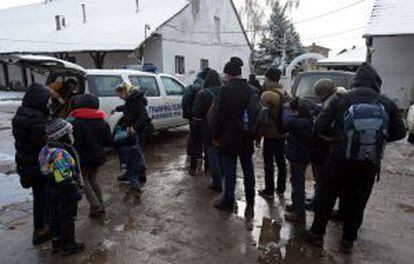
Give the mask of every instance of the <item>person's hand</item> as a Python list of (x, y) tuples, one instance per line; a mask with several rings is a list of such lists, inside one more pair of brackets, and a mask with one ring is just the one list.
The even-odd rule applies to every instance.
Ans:
[(136, 131), (132, 128), (134, 127), (128, 127), (127, 129), (127, 133), (130, 135), (136, 134)]

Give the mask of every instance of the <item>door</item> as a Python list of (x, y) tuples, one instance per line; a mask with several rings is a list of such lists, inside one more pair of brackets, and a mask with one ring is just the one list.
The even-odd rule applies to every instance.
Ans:
[(185, 90), (185, 86), (182, 83), (170, 76), (161, 76), (161, 81), (164, 87), (165, 92), (168, 103), (170, 107), (169, 115), (171, 116), (170, 123), (169, 127), (175, 127), (187, 124), (186, 120), (182, 118), (182, 98)]
[(165, 107), (165, 97), (161, 92), (157, 80), (154, 76), (130, 75), (129, 78), (130, 83), (135, 87), (140, 87), (141, 90), (145, 92), (145, 95), (148, 101), (147, 110), (152, 119), (152, 122), (156, 130), (162, 129), (168, 125), (168, 117), (162, 114), (163, 110)]

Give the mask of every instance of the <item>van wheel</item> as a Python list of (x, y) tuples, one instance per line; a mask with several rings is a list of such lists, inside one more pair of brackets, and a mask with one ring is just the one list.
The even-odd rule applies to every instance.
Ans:
[(414, 144), (414, 133), (409, 133), (408, 140), (409, 143)]

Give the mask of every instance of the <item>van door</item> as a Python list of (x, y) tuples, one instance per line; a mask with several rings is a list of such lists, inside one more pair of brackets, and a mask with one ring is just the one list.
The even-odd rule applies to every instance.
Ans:
[(170, 106), (170, 111), (169, 115), (171, 116), (170, 121), (170, 127), (175, 127), (187, 124), (187, 120), (182, 118), (182, 98), (185, 90), (185, 86), (177, 80), (169, 76), (160, 76), (162, 82), (165, 90), (167, 101)]
[(138, 87), (145, 92), (145, 95), (148, 100), (148, 105), (147, 110), (152, 119), (152, 122), (156, 130), (162, 129), (168, 126), (168, 118), (162, 114), (166, 104), (165, 101), (165, 96), (161, 93), (159, 85), (156, 78), (153, 76), (131, 75), (128, 77), (130, 82), (133, 86)]
[(124, 104), (124, 102), (117, 96), (115, 91), (117, 86), (123, 83), (123, 79), (121, 75), (88, 75), (87, 80), (89, 92), (99, 97), (100, 103), (100, 107), (107, 115), (107, 119), (112, 129), (113, 129), (118, 121), (121, 117), (123, 113), (116, 113), (111, 116), (110, 113), (116, 107)]

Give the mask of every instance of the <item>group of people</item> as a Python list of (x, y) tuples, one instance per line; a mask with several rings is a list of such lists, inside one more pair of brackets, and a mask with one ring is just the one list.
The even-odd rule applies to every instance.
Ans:
[(77, 216), (78, 203), (84, 193), (90, 205), (89, 217), (96, 218), (105, 215), (105, 208), (103, 195), (97, 179), (98, 175), (98, 170), (106, 161), (106, 147), (116, 147), (121, 164), (127, 171), (117, 179), (121, 181), (129, 181), (132, 192), (139, 198), (141, 184), (145, 182), (145, 162), (140, 145), (140, 139), (152, 131), (151, 120), (146, 109), (147, 102), (143, 92), (126, 84), (120, 84), (114, 92), (126, 103), (113, 110), (124, 113), (113, 135), (109, 125), (105, 120), (105, 113), (100, 109), (100, 102), (96, 96), (89, 94), (77, 94), (78, 83), (73, 79), (69, 79), (63, 83), (52, 83), (47, 88), (39, 84), (32, 84), (28, 89), (12, 121), (12, 131), (15, 139), (17, 172), (20, 176), (21, 185), (25, 188), (32, 188), (33, 194), (33, 215), (34, 221), (33, 246), (52, 239), (52, 253), (61, 253), (64, 257), (84, 250), (84, 244), (76, 241), (75, 236), (75, 220)]
[[(305, 222), (307, 209), (315, 212), (311, 229), (305, 232), (305, 240), (322, 247), (327, 222), (333, 217), (333, 209), (339, 197), (339, 208), (334, 217), (343, 221), (343, 235), (340, 244), (343, 252), (351, 252), (363, 219), (363, 213), (371, 193), (375, 180), (379, 179), (381, 163), (386, 143), (402, 139), (406, 136), (406, 127), (402, 117), (395, 103), (380, 93), (382, 81), (375, 69), (369, 63), (361, 65), (349, 90), (342, 87), (335, 87), (333, 80), (323, 78), (317, 81), (314, 86), (315, 100), (309, 99), (293, 98), (280, 84), (281, 70), (272, 67), (267, 70), (263, 87), (252, 75), (249, 81), (241, 77), (243, 62), (240, 58), (232, 57), (224, 68), (224, 80), (215, 70), (207, 69), (199, 74), (195, 82), (189, 86), (183, 98), (183, 109), (184, 117), (189, 119), (190, 129), (187, 151), (190, 161), (190, 175), (197, 175), (201, 170), (204, 156), (204, 170), (211, 172), (212, 178), (210, 188), (216, 192), (221, 192), (221, 197), (213, 203), (215, 208), (231, 213), (237, 206), (235, 195), (237, 160), (241, 163), (247, 208), (254, 209), (255, 199), (255, 172), (253, 158), (255, 147), (262, 148), (265, 184), (264, 188), (258, 191), (258, 195), (266, 199), (273, 199), (276, 192), (282, 198), (286, 190), (287, 168), (286, 159), (290, 163), (291, 204), (286, 205), (285, 220), (293, 222)], [(312, 199), (306, 199), (305, 180), (308, 166), (310, 167), (315, 181), (314, 193)], [(277, 167), (277, 182), (275, 187), (275, 160)]]

